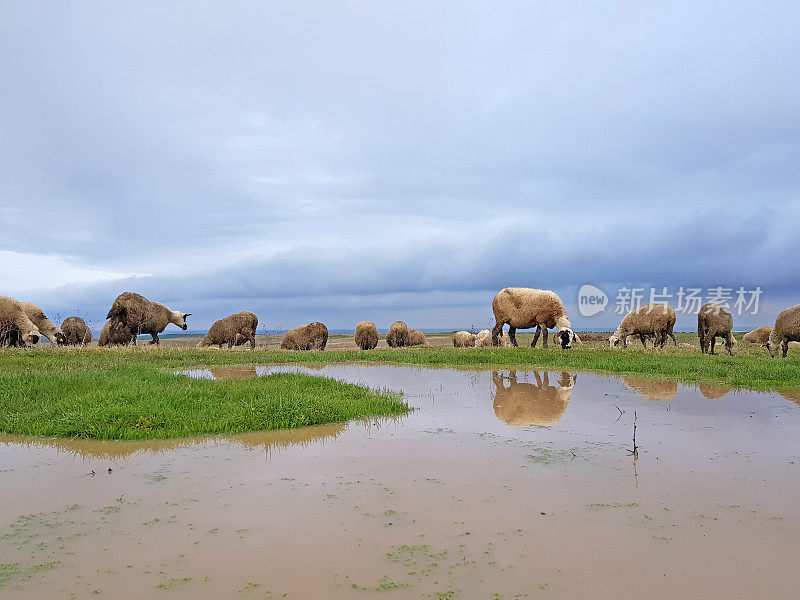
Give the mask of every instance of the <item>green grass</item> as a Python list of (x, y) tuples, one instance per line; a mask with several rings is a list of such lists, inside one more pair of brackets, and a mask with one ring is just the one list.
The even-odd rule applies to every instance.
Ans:
[(261, 378), (219, 381), (195, 380), (173, 374), (174, 369), (187, 364), (182, 352), (146, 352), (27, 350), (0, 352), (0, 431), (13, 434), (104, 439), (146, 439), (293, 428), (372, 416), (405, 414), (408, 409), (399, 394), (371, 390), (365, 387), (313, 376), (294, 374), (277, 374)]
[(200, 366), (267, 364), (375, 363), (456, 368), (502, 368), (600, 371), (614, 374), (665, 377), (685, 382), (712, 382), (736, 387), (777, 390), (800, 387), (800, 354), (794, 349), (787, 359), (772, 359), (760, 349), (739, 344), (733, 357), (703, 355), (691, 348), (610, 350), (601, 343), (588, 343), (569, 350), (518, 348), (457, 349), (446, 347), (311, 352), (198, 350), (185, 348), (79, 349), (50, 348), (0, 351), (0, 431), (18, 434), (114, 439), (146, 439), (299, 427), (371, 416), (403, 414), (409, 409), (398, 395), (317, 377), (292, 374), (278, 374), (260, 378), (219, 381), (192, 380), (174, 375), (175, 371)]

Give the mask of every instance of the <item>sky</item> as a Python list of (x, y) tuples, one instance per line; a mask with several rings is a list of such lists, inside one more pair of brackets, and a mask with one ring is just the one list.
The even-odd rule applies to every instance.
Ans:
[[(800, 102), (800, 4), (783, 2), (352, 2), (100, 3), (66, 2), (0, 3), (0, 294), (36, 302), (54, 319), (79, 314), (98, 329), (117, 293), (133, 290), (191, 315), (189, 329), (203, 329), (219, 318), (246, 308), (259, 314), (261, 329), (286, 329), (317, 319), (332, 329), (349, 329), (365, 318), (384, 328), (399, 318), (420, 329), (482, 328), (492, 325), (491, 300), (506, 285), (550, 289), (562, 295), (575, 329), (615, 329), (618, 289), (727, 288), (762, 289), (758, 314), (734, 314), (736, 330), (772, 323), (780, 309), (800, 303)], [(608, 308), (592, 317), (579, 314), (578, 289), (589, 282), (609, 295)], [(680, 313), (678, 327), (691, 329), (697, 317)]]

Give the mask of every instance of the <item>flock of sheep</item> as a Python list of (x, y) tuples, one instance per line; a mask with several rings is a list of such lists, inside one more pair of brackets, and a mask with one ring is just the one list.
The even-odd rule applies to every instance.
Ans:
[[(541, 334), (544, 348), (548, 348), (548, 329), (555, 329), (554, 340), (563, 350), (581, 342), (573, 330), (563, 302), (553, 291), (526, 288), (504, 288), (493, 298), (492, 306), (496, 323), (491, 331), (486, 329), (476, 334), (465, 331), (456, 332), (452, 339), (454, 347), (482, 347), (517, 346), (516, 330), (537, 328), (531, 346), (535, 347)], [(186, 319), (192, 314), (179, 312), (132, 292), (125, 292), (117, 297), (108, 313), (98, 342), (100, 346), (135, 345), (138, 334), (152, 335), (151, 344), (159, 344), (158, 335), (171, 323), (186, 331)], [(81, 317), (67, 317), (59, 328), (52, 323), (39, 306), (0, 295), (0, 346), (23, 346), (37, 343), (42, 335), (57, 344), (86, 345), (92, 341), (92, 332)], [(649, 338), (656, 347), (663, 347), (669, 338), (677, 345), (673, 331), (676, 321), (674, 309), (664, 304), (648, 304), (628, 313), (609, 339), (610, 347), (627, 347), (628, 338), (638, 338), (645, 347)], [(242, 311), (216, 321), (198, 344), (198, 348), (213, 346), (228, 347), (249, 343), (254, 349), (258, 317), (250, 311)], [(800, 305), (781, 311), (773, 327), (760, 327), (744, 336), (743, 341), (764, 344), (772, 357), (787, 355), (789, 342), (800, 342)], [(715, 304), (705, 304), (698, 313), (698, 332), (702, 352), (714, 353), (717, 338), (722, 338), (730, 355), (734, 343), (732, 314), (723, 307)], [(283, 338), (280, 348), (290, 350), (325, 350), (329, 332), (323, 323), (313, 322), (288, 331)], [(397, 320), (386, 334), (387, 344), (393, 348), (427, 344), (425, 334)], [(355, 330), (355, 343), (362, 350), (374, 349), (378, 343), (378, 329), (372, 321), (360, 321)]]

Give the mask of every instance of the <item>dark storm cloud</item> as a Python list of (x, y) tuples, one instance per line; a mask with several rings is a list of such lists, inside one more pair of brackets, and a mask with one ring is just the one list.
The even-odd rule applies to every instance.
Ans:
[[(670, 3), (666, 5), (529, 3), (511, 4), (233, 3), (213, 8), (177, 3), (122, 6), (75, 3), (2, 5), (0, 46), (5, 58), (0, 73), (0, 250), (59, 258), (81, 270), (81, 283), (45, 291), (49, 274), (3, 267), (19, 285), (10, 292), (35, 296), (67, 310), (85, 309), (99, 315), (117, 292), (133, 288), (177, 306), (202, 305), (204, 322), (245, 305), (269, 311), (276, 321), (312, 319), (321, 311), (344, 325), (370, 311), (383, 315), (404, 307), (450, 327), (484, 318), (493, 291), (512, 284), (558, 289), (566, 297), (586, 281), (607, 285), (760, 285), (788, 302), (800, 289), (790, 257), (797, 255), (800, 136), (800, 46), (794, 31), (800, 9), (785, 3)], [(91, 283), (90, 272), (149, 273), (150, 277)]]

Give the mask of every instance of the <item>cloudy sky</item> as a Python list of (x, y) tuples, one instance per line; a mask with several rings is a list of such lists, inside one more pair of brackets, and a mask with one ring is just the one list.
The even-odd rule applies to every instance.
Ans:
[[(773, 322), (778, 309), (800, 302), (800, 76), (800, 5), (784, 2), (633, 3), (531, 2), (320, 2), (302, 2), (2, 3), (0, 13), (0, 293), (38, 302), (51, 316), (81, 315), (99, 324), (117, 293), (131, 289), (193, 315), (192, 327), (201, 328), (235, 310), (254, 309), (267, 329), (280, 329), (317, 319), (344, 330), (367, 318), (384, 328), (397, 318), (419, 328), (487, 327), (495, 291), (510, 285), (554, 289), (564, 297), (576, 329), (612, 327), (619, 321), (613, 306), (619, 286), (649, 287), (762, 287), (760, 315), (736, 318), (737, 328)], [(577, 289), (591, 282), (610, 294), (608, 311), (587, 319), (577, 314)]]

